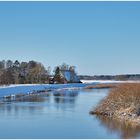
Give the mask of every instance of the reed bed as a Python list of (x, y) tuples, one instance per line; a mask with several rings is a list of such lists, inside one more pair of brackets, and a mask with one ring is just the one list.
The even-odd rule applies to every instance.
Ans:
[(99, 84), (86, 86), (85, 89), (96, 89), (109, 88), (113, 88), (117, 86), (117, 84), (112, 84), (114, 83), (110, 84)]
[(125, 84), (120, 84), (114, 88), (110, 89), (108, 96), (106, 97), (102, 100), (100, 102), (90, 113), (92, 114), (101, 115), (112, 117), (117, 117), (115, 118), (123, 119), (135, 122), (139, 122), (140, 125), (140, 84), (138, 83), (123, 83)]

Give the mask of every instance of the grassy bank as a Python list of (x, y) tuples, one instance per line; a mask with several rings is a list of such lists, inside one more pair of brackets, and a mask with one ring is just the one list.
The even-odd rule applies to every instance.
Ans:
[(108, 96), (101, 101), (97, 106), (97, 107), (93, 109), (90, 113), (93, 114), (100, 115), (104, 115), (104, 116), (116, 118), (120, 120), (124, 120), (130, 123), (136, 124), (140, 125), (140, 84), (138, 83), (128, 83), (126, 84), (120, 84), (114, 88), (112, 88), (109, 92)]
[(114, 83), (110, 84), (99, 84), (86, 86), (85, 89), (98, 89), (109, 88), (113, 88), (117, 86), (117, 84), (112, 84)]

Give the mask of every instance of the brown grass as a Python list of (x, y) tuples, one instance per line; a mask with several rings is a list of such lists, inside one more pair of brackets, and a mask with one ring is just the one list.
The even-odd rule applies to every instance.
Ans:
[(85, 89), (96, 89), (109, 88), (113, 88), (117, 86), (117, 84), (97, 84), (95, 85), (90, 85), (85, 87)]
[(114, 88), (111, 89), (108, 96), (100, 102), (96, 108), (92, 111), (89, 113), (96, 114), (105, 115), (109, 115), (111, 116), (116, 113), (120, 111), (120, 112), (124, 112), (124, 110), (128, 113), (133, 114), (137, 114), (139, 117), (140, 113), (140, 84), (138, 83), (126, 83), (124, 84), (120, 84)]

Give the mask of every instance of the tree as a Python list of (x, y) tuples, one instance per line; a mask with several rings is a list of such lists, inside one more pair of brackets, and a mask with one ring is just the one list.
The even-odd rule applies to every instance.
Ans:
[(64, 83), (64, 79), (61, 73), (61, 71), (59, 67), (56, 67), (54, 71), (55, 73), (54, 77), (54, 81), (58, 83)]
[(49, 82), (49, 78), (48, 73), (44, 66), (40, 63), (35, 62), (31, 61), (33, 62), (30, 61), (28, 64), (27, 72), (28, 70), (26, 78), (28, 83), (48, 83)]
[(7, 60), (6, 63), (6, 68), (9, 68), (13, 66), (13, 62), (11, 60)]
[(69, 65), (68, 65), (65, 63), (63, 63), (60, 67), (61, 70), (69, 70)]
[(0, 83), (6, 85), (4, 84), (8, 85), (11, 84), (15, 84), (14, 76), (13, 73), (12, 69), (8, 68), (8, 69), (3, 71), (2, 75), (0, 77), (1, 81), (0, 79)]
[(20, 67), (19, 78), (19, 83), (22, 84), (23, 84), (27, 83), (26, 79), (28, 71), (27, 69), (28, 65), (28, 63), (26, 62), (22, 62), (21, 61), (20, 65), (19, 69)]
[(5, 68), (5, 61), (0, 61), (0, 70), (6, 69)]
[(48, 83), (49, 81), (50, 68), (48, 68), (48, 71), (41, 63), (31, 60), (33, 61), (26, 62), (22, 62), (20, 63), (17, 59), (13, 64), (13, 61), (9, 60), (8, 59), (5, 63), (5, 60), (1, 61), (0, 62), (0, 83), (3, 84), (15, 84), (34, 83)]
[(19, 68), (20, 64), (21, 63), (17, 60), (16, 60), (13, 65), (14, 67)]
[(35, 68), (37, 66), (37, 62), (36, 62), (32, 60), (33, 61), (29, 61), (28, 66), (29, 69)]
[(70, 66), (69, 69), (70, 72), (76, 73), (75, 70), (75, 66)]
[(13, 64), (13, 68), (12, 66), (14, 78), (16, 84), (19, 84), (19, 80), (20, 72), (20, 63), (17, 59)]

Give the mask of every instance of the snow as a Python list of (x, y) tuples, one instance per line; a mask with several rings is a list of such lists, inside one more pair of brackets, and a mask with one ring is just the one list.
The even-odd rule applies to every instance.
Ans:
[(31, 93), (33, 91), (42, 90), (46, 89), (57, 90), (61, 89), (66, 90), (73, 89), (71, 90), (75, 89), (79, 89), (87, 85), (88, 84), (75, 83), (73, 84), (18, 84), (6, 86), (1, 86), (0, 89), (0, 97), (1, 97), (14, 94), (21, 94), (19, 93), (26, 94)]
[(140, 83), (140, 81), (122, 81), (106, 80), (80, 80), (84, 83), (80, 83), (64, 84), (17, 84), (6, 86), (0, 86), (0, 97), (7, 96), (7, 95), (20, 94), (20, 93), (22, 94), (26, 94), (30, 93), (34, 91), (48, 89), (56, 91), (61, 90), (75, 90), (80, 89), (88, 85), (94, 85), (102, 83), (127, 83), (125, 82), (130, 83)]
[(82, 83), (140, 83), (140, 81), (123, 81), (109, 80), (81, 80)]
[[(3, 86), (0, 86), (0, 90), (2, 88), (18, 87), (18, 86), (36, 86), (36, 85), (39, 85), (39, 84), (11, 84), (11, 85), (3, 85)], [(41, 84), (40, 84), (41, 85)]]

